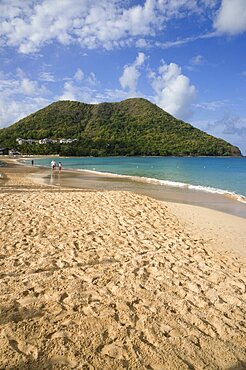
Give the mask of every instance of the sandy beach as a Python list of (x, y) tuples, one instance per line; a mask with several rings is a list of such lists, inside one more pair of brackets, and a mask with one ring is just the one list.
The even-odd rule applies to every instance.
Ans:
[(52, 186), (41, 184), (31, 179), (39, 169), (13, 164), (0, 168), (0, 280), (0, 369), (148, 369), (152, 370), (201, 369), (211, 370), (215, 369), (234, 370), (246, 369), (246, 219), (209, 209), (182, 204), (164, 202), (146, 196), (124, 191), (94, 191)]

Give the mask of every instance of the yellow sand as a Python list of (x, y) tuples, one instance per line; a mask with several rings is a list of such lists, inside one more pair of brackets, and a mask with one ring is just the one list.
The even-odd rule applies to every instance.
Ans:
[[(203, 209), (170, 204), (125, 192), (86, 192), (35, 185), (16, 170), (6, 171), (10, 181), (0, 190), (0, 369), (120, 369), (246, 369), (246, 280), (245, 259), (237, 253), (246, 249), (243, 229), (246, 225), (246, 220), (208, 210), (205, 218)], [(222, 242), (229, 238), (240, 247), (236, 252), (230, 253), (222, 249)], [(217, 224), (207, 225), (209, 212), (217, 216)], [(235, 220), (238, 220), (240, 229), (235, 228)], [(227, 227), (221, 231), (226, 222)]]

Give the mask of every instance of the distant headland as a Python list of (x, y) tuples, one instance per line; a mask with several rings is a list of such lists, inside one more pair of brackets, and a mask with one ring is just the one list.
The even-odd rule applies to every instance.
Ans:
[(75, 101), (58, 101), (20, 120), (9, 127), (0, 130), (0, 147), (13, 148), (23, 154), (58, 154), (64, 156), (110, 156), (114, 155), (127, 156), (143, 155), (148, 156), (242, 156), (239, 148), (221, 139), (216, 138), (204, 132), (181, 120), (177, 119), (154, 104), (145, 99), (139, 98), (132, 98), (120, 102), (112, 103), (88, 104)]

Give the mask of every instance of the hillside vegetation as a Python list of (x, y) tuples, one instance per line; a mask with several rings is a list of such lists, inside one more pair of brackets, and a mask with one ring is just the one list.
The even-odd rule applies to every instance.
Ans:
[[(128, 99), (118, 103), (104, 103), (92, 105), (74, 101), (58, 101), (32, 114), (9, 127), (0, 130), (0, 147), (7, 147), (14, 148), (26, 154), (51, 154), (87, 156), (126, 155), (158, 155), (165, 156), (169, 155), (184, 156), (190, 155), (195, 156), (205, 155), (210, 156), (241, 156), (240, 150), (227, 142), (207, 134), (189, 124), (175, 118), (147, 100), (135, 98), (136, 99)], [(25, 139), (39, 139), (48, 138), (53, 139), (64, 138), (79, 139), (71, 144), (60, 144), (56, 143), (43, 145), (33, 144), (17, 145), (16, 141), (19, 137)]]

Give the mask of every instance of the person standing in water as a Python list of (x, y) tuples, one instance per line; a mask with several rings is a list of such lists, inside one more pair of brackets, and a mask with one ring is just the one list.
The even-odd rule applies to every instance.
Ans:
[(61, 173), (62, 167), (62, 163), (60, 161), (58, 164), (59, 173)]
[(53, 159), (51, 162), (51, 168), (54, 170), (56, 166), (56, 163)]

